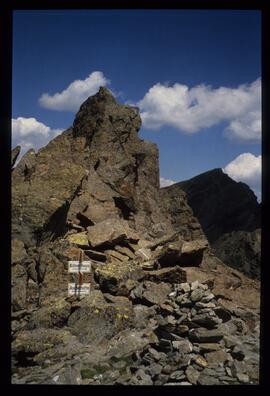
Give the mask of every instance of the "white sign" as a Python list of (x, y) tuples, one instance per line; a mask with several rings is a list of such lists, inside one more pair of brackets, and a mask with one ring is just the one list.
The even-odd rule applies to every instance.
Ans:
[(91, 261), (80, 261), (82, 262), (76, 261), (69, 261), (68, 264), (68, 272), (71, 273), (76, 273), (80, 272), (83, 273), (87, 273), (91, 271)]
[(69, 296), (73, 295), (80, 296), (85, 295), (89, 295), (90, 293), (90, 283), (84, 283), (80, 285), (75, 283), (69, 283), (68, 286), (68, 294)]

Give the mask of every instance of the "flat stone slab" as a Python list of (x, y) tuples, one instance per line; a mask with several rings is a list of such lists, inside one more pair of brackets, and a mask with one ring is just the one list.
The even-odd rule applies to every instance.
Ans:
[(146, 279), (150, 281), (157, 282), (180, 283), (185, 282), (186, 282), (186, 272), (178, 266), (174, 266), (176, 267), (168, 267), (157, 270), (147, 271), (145, 271), (146, 275)]
[(207, 342), (205, 343), (213, 342), (215, 343), (219, 341), (223, 338), (223, 333), (217, 329), (213, 329), (209, 330), (204, 328), (194, 328), (196, 329), (191, 329), (189, 333), (189, 337), (191, 341), (202, 343)]

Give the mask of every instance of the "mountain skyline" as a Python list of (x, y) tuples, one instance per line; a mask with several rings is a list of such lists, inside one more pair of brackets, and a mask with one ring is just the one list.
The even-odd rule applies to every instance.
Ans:
[(107, 86), (121, 103), (131, 104), (139, 107), (142, 120), (141, 137), (156, 143), (159, 147), (161, 186), (188, 179), (209, 169), (221, 168), (235, 180), (248, 183), (260, 201), (261, 157), (261, 112), (260, 11), (170, 10), (91, 10), (87, 11), (14, 11), (13, 65), (12, 145), (21, 144), (23, 153), (32, 147), (38, 149), (71, 125), (73, 117), (84, 100), (97, 92), (100, 86)]

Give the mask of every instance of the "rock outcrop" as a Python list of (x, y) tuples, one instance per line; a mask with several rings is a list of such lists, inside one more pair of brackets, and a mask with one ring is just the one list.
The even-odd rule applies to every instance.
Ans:
[[(141, 121), (137, 108), (118, 104), (108, 89), (101, 88), (98, 93), (83, 103), (72, 126), (36, 153), (31, 149), (26, 153), (12, 172), (12, 382), (19, 384), (74, 384), (185, 385), (258, 383), (258, 341), (257, 335), (259, 320), (259, 284), (223, 264), (213, 253), (198, 221), (187, 203), (185, 193), (172, 197), (159, 188), (158, 149), (153, 143), (143, 141), (138, 136)], [(91, 260), (91, 273), (84, 275), (91, 286), (89, 296), (68, 296), (68, 284), (72, 275), (68, 273), (68, 261), (82, 259)], [(78, 282), (75, 274), (73, 281)]]
[[(183, 205), (181, 201), (186, 197), (187, 203), (191, 208), (195, 217), (197, 218), (215, 253), (218, 257), (228, 265), (241, 270), (250, 277), (257, 278), (260, 276), (260, 261), (261, 257), (260, 252), (260, 234), (261, 220), (260, 205), (251, 189), (244, 183), (234, 181), (220, 169), (215, 169), (197, 176), (189, 180), (183, 181), (162, 189), (164, 197), (172, 217), (174, 228), (179, 229), (183, 228), (190, 229), (190, 221), (188, 227), (183, 224), (183, 217), (180, 215)], [(190, 214), (186, 209), (189, 219), (193, 219)]]
[(47, 236), (53, 238), (64, 234), (68, 227), (74, 224), (84, 229), (109, 218), (123, 218), (131, 227), (147, 237), (161, 236), (170, 230), (170, 223), (160, 203), (159, 192), (159, 176), (158, 153), (156, 145), (139, 139), (138, 134), (141, 122), (137, 108), (118, 104), (107, 89), (101, 88), (97, 94), (84, 102), (75, 118), (74, 125), (36, 153), (31, 149), (24, 156), (13, 173), (12, 208), (13, 234), (20, 237), (28, 246), (35, 245)]
[(19, 146), (17, 146), (12, 150), (11, 155), (11, 167), (13, 170), (13, 168), (20, 153), (21, 147)]

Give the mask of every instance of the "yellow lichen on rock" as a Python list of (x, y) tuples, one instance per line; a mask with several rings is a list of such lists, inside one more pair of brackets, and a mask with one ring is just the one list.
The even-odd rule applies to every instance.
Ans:
[(88, 245), (88, 241), (87, 234), (86, 232), (78, 232), (80, 233), (73, 234), (68, 236), (67, 239), (70, 242), (79, 245), (83, 246)]

